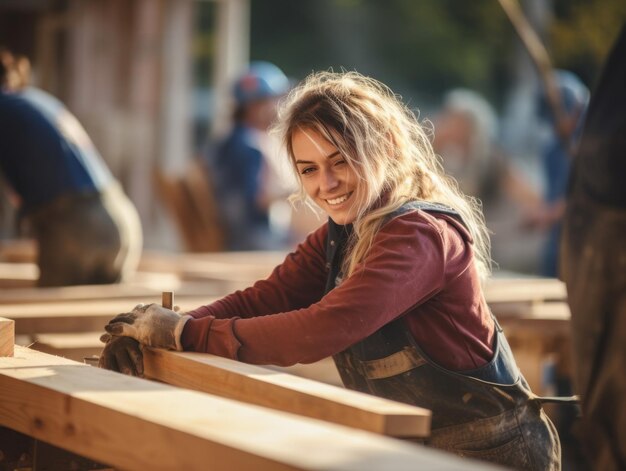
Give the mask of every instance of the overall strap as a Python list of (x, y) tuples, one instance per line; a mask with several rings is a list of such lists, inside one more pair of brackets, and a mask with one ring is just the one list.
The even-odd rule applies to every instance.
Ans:
[(406, 203), (396, 210), (387, 216), (387, 220), (400, 216), (410, 211), (421, 210), (430, 213), (437, 213), (444, 214), (453, 218), (459, 222), (465, 227), (467, 227), (460, 214), (454, 209), (441, 203), (419, 200), (415, 200)]

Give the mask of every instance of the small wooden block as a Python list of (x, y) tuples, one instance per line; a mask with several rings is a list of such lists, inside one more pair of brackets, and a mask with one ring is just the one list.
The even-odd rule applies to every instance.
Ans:
[(13, 320), (8, 319), (0, 317), (0, 356), (13, 356), (14, 352), (15, 334), (15, 324)]

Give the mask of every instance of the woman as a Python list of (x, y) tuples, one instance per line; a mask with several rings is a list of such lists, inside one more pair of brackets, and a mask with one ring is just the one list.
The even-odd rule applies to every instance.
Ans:
[[(413, 115), (385, 85), (353, 72), (339, 74), (324, 72), (311, 75), (282, 104), (277, 127), (301, 183), (302, 194), (328, 214), (329, 221), (313, 233), (275, 269), (268, 279), (182, 316), (156, 305), (140, 306), (113, 319), (105, 329), (114, 336), (130, 336), (147, 345), (180, 350), (203, 351), (255, 364), (287, 365), (313, 362), (332, 355), (346, 387), (427, 408), (433, 411), (432, 435), (426, 443), (458, 454), (496, 462), (521, 469), (544, 470), (559, 469), (560, 452), (557, 434), (520, 374), (502, 332), (489, 311), (481, 291), (480, 278), (488, 273), (488, 237), (476, 203), (463, 197), (452, 180), (444, 175), (426, 134)], [(132, 341), (114, 338), (105, 349), (103, 364), (141, 374), (141, 358)], [(139, 366), (127, 368), (127, 348)]]

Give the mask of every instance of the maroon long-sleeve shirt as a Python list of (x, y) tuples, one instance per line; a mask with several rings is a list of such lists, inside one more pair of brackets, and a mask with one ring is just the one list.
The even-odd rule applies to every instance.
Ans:
[(478, 275), (474, 265), (470, 235), (464, 227), (451, 217), (417, 210), (406, 213), (387, 222), (378, 233), (368, 255), (351, 276), (327, 294), (323, 294), (328, 271), (325, 257), (328, 226), (324, 225), (307, 237), (266, 280), (259, 281), (251, 287), (188, 313), (193, 317), (185, 325), (181, 340), (184, 349), (211, 353), (253, 364), (291, 365), (297, 363), (310, 363), (332, 355), (363, 339), (394, 319), (405, 315), (410, 329), (417, 342), (432, 359), (448, 369), (459, 371), (480, 367), (491, 359), (494, 325), (483, 296)]

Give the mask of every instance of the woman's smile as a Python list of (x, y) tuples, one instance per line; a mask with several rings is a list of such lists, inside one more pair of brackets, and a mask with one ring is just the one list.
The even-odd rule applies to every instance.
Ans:
[(353, 193), (354, 192), (349, 192), (351, 193), (348, 193), (333, 199), (326, 199), (326, 201), (329, 205), (333, 206), (337, 206), (347, 201)]

